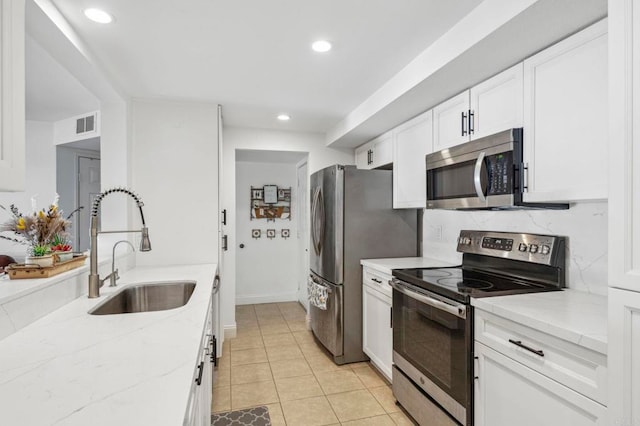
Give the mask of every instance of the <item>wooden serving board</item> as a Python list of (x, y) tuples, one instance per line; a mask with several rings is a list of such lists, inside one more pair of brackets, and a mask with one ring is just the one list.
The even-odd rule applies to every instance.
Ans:
[(36, 265), (12, 264), (5, 268), (5, 272), (9, 275), (10, 279), (25, 279), (48, 278), (73, 269), (83, 266), (87, 257), (86, 255), (80, 255), (64, 262), (58, 263), (51, 267), (41, 267)]

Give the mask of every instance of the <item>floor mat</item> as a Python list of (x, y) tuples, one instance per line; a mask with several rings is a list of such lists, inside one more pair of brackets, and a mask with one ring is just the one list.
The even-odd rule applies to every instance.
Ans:
[(211, 418), (211, 422), (212, 426), (271, 426), (270, 418), (268, 413), (268, 409), (265, 405), (259, 407), (213, 414)]

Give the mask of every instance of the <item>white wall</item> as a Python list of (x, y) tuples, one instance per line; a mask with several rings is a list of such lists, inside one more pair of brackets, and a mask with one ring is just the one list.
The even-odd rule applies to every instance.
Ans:
[[(236, 162), (236, 246), (243, 243), (245, 247), (236, 251), (236, 304), (266, 303), (297, 300), (297, 268), (293, 267), (301, 261), (301, 254), (298, 249), (296, 232), (299, 215), (295, 208), (297, 199), (296, 182), (296, 164), (241, 162)], [(271, 222), (264, 219), (250, 219), (250, 187), (260, 187), (273, 184), (281, 188), (292, 188), (291, 206), (292, 210), (291, 219), (277, 219)], [(251, 229), (259, 229), (263, 232), (261, 238), (257, 239), (252, 238)], [(266, 237), (266, 229), (276, 229), (276, 238), (270, 239)], [(290, 237), (285, 240), (281, 236), (282, 228), (290, 229)]]
[[(0, 192), (0, 204), (8, 209), (10, 204), (14, 204), (24, 213), (31, 213), (31, 198), (35, 196), (38, 209), (47, 208), (54, 199), (56, 192), (56, 153), (53, 141), (53, 125), (50, 123), (34, 121), (26, 121), (26, 180), (25, 191), (19, 192)], [(26, 246), (0, 239), (0, 254), (7, 254), (21, 261), (26, 253)], [(4, 222), (10, 218), (10, 214), (0, 209), (0, 222)], [(11, 236), (8, 232), (2, 235)]]
[[(146, 222), (149, 228), (152, 252), (137, 254), (138, 265), (152, 265), (216, 263), (218, 254), (218, 197), (217, 182), (218, 176), (217, 105), (205, 104), (135, 100), (132, 107), (132, 155), (131, 160), (132, 188), (142, 197)], [(102, 113), (104, 120), (102, 132), (106, 137), (106, 114)], [(139, 223), (138, 213), (133, 211), (133, 224)]]
[(235, 220), (236, 214), (236, 186), (235, 151), (239, 149), (289, 151), (308, 152), (309, 174), (332, 164), (354, 164), (354, 154), (353, 149), (342, 149), (330, 148), (325, 145), (324, 135), (313, 133), (287, 132), (272, 130), (224, 127), (223, 156), (223, 190), (221, 208), (227, 210), (228, 219), (227, 226), (223, 226), (223, 233), (228, 235), (228, 251), (223, 252), (223, 261), (224, 265), (221, 288), (222, 323), (229, 335), (233, 335), (235, 331), (236, 263), (235, 259), (238, 243)]
[[(569, 210), (477, 211), (424, 210), (424, 219), (423, 252), (425, 257), (432, 257), (452, 262), (460, 262), (461, 256), (455, 250), (460, 229), (524, 232), (568, 236), (568, 262), (567, 287), (602, 295), (607, 295), (607, 235), (607, 202), (586, 202), (572, 205)], [(438, 239), (438, 227), (442, 227), (442, 240)]]

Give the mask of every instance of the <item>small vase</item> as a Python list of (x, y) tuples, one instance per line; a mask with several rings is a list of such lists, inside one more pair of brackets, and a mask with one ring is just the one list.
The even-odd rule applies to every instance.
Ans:
[(27, 256), (25, 259), (25, 264), (30, 265), (34, 265), (32, 264), (38, 265), (41, 267), (52, 267), (54, 263), (54, 256), (52, 255), (46, 255), (44, 256)]

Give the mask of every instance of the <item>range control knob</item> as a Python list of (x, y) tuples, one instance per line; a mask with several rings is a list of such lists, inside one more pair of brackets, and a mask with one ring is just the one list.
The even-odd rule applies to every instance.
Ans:
[(542, 245), (541, 250), (541, 254), (544, 255), (548, 255), (550, 252), (550, 247), (547, 245)]
[(520, 243), (518, 247), (518, 250), (521, 252), (526, 252), (528, 250), (528, 246), (526, 244), (522, 243)]
[(532, 253), (537, 253), (538, 251), (538, 245), (534, 244), (530, 244), (529, 247), (529, 252)]

